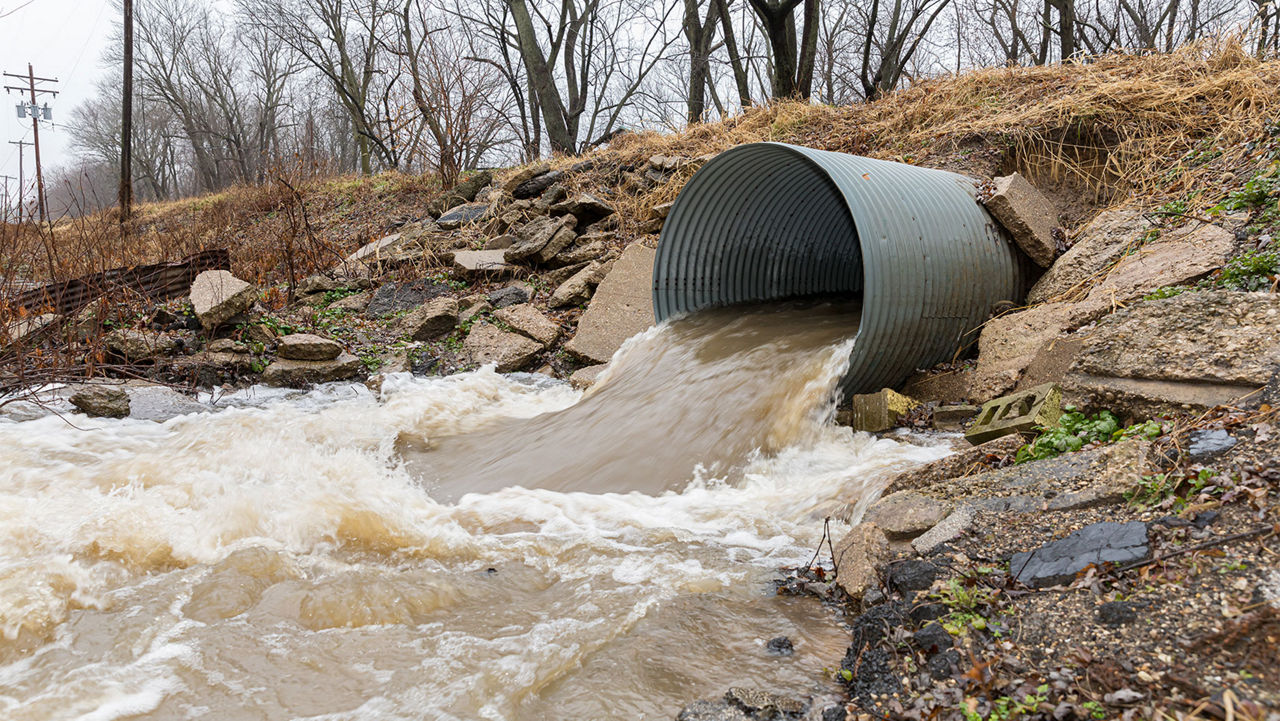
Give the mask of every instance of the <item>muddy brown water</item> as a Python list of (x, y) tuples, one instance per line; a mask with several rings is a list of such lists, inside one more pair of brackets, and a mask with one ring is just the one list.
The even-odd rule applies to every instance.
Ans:
[[(487, 369), (445, 378), (390, 377), (377, 396), (358, 385), (337, 384), (303, 394), (255, 388), (223, 399), (226, 410), (157, 422), (49, 416), (22, 422), (0, 419), (0, 719), (667, 719), (688, 701), (742, 685), (812, 693), (829, 692), (822, 670), (837, 663), (849, 639), (827, 610), (812, 601), (772, 595), (776, 568), (807, 561), (834, 504), (871, 495), (894, 470), (941, 456), (945, 451), (857, 434), (829, 424), (833, 390), (845, 367), (856, 309), (825, 305), (711, 312), (666, 325), (630, 340), (598, 387), (585, 395), (536, 376), (502, 376)], [(764, 644), (780, 634), (793, 639), (794, 656), (770, 656)]]

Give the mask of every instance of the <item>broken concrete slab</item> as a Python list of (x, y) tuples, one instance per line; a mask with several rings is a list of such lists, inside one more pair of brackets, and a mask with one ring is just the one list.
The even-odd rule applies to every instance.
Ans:
[(121, 328), (106, 334), (104, 340), (106, 347), (112, 352), (132, 362), (153, 360), (159, 357), (172, 354), (179, 349), (179, 339), (174, 336), (156, 331)]
[(634, 242), (626, 248), (597, 288), (590, 304), (580, 320), (577, 333), (565, 346), (566, 351), (583, 360), (598, 363), (607, 362), (626, 339), (653, 326), (654, 316), (652, 301), (652, 274), (655, 250)]
[(850, 425), (855, 431), (882, 432), (893, 428), (906, 413), (921, 404), (914, 399), (886, 388), (874, 394), (857, 394), (851, 397), (852, 412), (850, 418)]
[(515, 199), (527, 199), (539, 196), (545, 191), (564, 177), (564, 173), (555, 169), (550, 171), (534, 176), (517, 185), (510, 192)]
[(425, 279), (413, 280), (415, 281), (385, 283), (377, 288), (365, 310), (366, 315), (373, 317), (381, 317), (415, 309), (427, 301), (450, 293), (449, 285)]
[(570, 214), (577, 217), (579, 227), (585, 227), (613, 214), (615, 210), (611, 205), (589, 193), (583, 193), (569, 200), (562, 201), (551, 206), (549, 210), (554, 215)]
[(973, 508), (967, 505), (958, 508), (926, 532), (912, 540), (911, 544), (913, 549), (922, 556), (927, 555), (943, 545), (959, 537), (973, 525), (976, 515)]
[(289, 387), (303, 387), (312, 384), (354, 379), (360, 376), (364, 371), (364, 364), (357, 356), (344, 352), (334, 359), (313, 361), (303, 360), (278, 359), (269, 365), (262, 375), (262, 382), (267, 385)]
[(556, 251), (545, 256), (549, 259), (569, 245), (577, 235), (573, 231), (577, 222), (575, 216), (568, 215), (557, 218), (539, 216), (517, 230), (515, 234), (518, 240), (503, 252), (505, 260), (510, 263), (531, 262), (537, 260), (548, 246), (554, 247)]
[(520, 185), (533, 178), (546, 173), (550, 171), (550, 165), (545, 162), (538, 162), (518, 170), (503, 183), (502, 189), (507, 193), (511, 193)]
[(548, 318), (533, 305), (526, 303), (512, 305), (498, 310), (494, 314), (495, 320), (508, 326), (513, 330), (534, 340), (546, 346), (557, 340), (561, 332), (560, 326)]
[(1053, 233), (1058, 223), (1058, 212), (1051, 202), (1046, 198), (1020, 174), (1016, 172), (1008, 176), (994, 178), (994, 193), (983, 203), (988, 211), (1010, 234), (1018, 246), (1040, 267), (1047, 268), (1053, 263), (1057, 248)]
[(941, 405), (933, 410), (933, 424), (936, 429), (947, 431), (960, 431), (964, 429), (965, 424), (974, 419), (980, 410), (979, 406), (968, 404), (961, 404), (957, 405)]
[(453, 252), (452, 266), (464, 275), (472, 278), (481, 276), (490, 277), (505, 277), (515, 275), (520, 271), (520, 267), (506, 262), (504, 250), (500, 249), (486, 250), (466, 250)]
[(1024, 442), (1020, 435), (1011, 435), (1002, 437), (925, 464), (909, 470), (891, 478), (884, 492), (890, 493), (906, 489), (919, 488), (950, 479), (960, 478), (989, 470), (988, 462), (993, 461), (999, 464), (1011, 459)]
[(973, 425), (966, 432), (965, 436), (972, 444), (977, 445), (1014, 433), (1028, 433), (1038, 426), (1048, 427), (1057, 425), (1061, 412), (1061, 390), (1054, 384), (1046, 384), (989, 401), (984, 405)]
[(293, 360), (332, 360), (343, 352), (343, 346), (334, 340), (307, 333), (284, 335), (278, 341), (277, 351), (278, 357)]
[(614, 261), (603, 262), (595, 261), (585, 265), (568, 278), (557, 285), (548, 303), (550, 308), (561, 308), (580, 304), (589, 301), (595, 289), (611, 270)]
[(469, 362), (478, 365), (495, 364), (497, 372), (504, 373), (518, 371), (528, 366), (544, 348), (543, 344), (517, 333), (502, 330), (489, 323), (479, 323), (471, 331), (464, 343), (462, 352)]
[(188, 296), (195, 314), (206, 331), (215, 329), (235, 316), (248, 310), (257, 298), (257, 288), (224, 270), (211, 270), (200, 273), (193, 282)]
[(459, 324), (459, 302), (451, 297), (439, 297), (431, 300), (418, 307), (400, 321), (399, 329), (402, 334), (409, 336), (412, 340), (425, 342), (437, 339), (449, 333)]
[(581, 368), (573, 372), (568, 379), (572, 387), (581, 391), (594, 386), (600, 374), (607, 368), (607, 364), (598, 364)]
[(1068, 583), (1079, 573), (1090, 566), (1102, 566), (1109, 563), (1118, 565), (1140, 561), (1149, 557), (1150, 551), (1146, 524), (1138, 521), (1123, 523), (1106, 521), (1089, 525), (1065, 537), (1034, 550), (1015, 553), (1010, 560), (1010, 570), (1015, 579), (1032, 588), (1041, 588)]
[(1034, 304), (1062, 298), (1082, 297), (1091, 286), (1091, 282), (1113, 265), (1151, 229), (1151, 224), (1142, 212), (1136, 209), (1120, 209), (1102, 212), (1076, 234), (1074, 243), (1036, 283), (1028, 295), (1027, 302)]
[(1105, 317), (1094, 326), (1083, 351), (1072, 365), (1062, 387), (1069, 401), (1085, 407), (1122, 407), (1134, 415), (1155, 415), (1173, 410), (1202, 410), (1218, 405), (1233, 404), (1265, 387), (1280, 364), (1280, 297), (1266, 292), (1198, 291), (1158, 300), (1144, 301)]
[(916, 537), (929, 530), (946, 518), (953, 508), (953, 504), (909, 491), (898, 491), (883, 497), (871, 506), (864, 516), (864, 521), (875, 523), (890, 540), (908, 540)]
[(833, 555), (838, 570), (836, 582), (849, 596), (856, 606), (868, 590), (877, 587), (879, 583), (877, 569), (889, 559), (889, 546), (887, 537), (875, 524), (864, 522), (853, 528), (836, 544)]

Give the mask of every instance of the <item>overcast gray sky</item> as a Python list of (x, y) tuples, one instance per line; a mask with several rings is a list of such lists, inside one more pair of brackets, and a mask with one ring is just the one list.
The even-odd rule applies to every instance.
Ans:
[[(60, 91), (56, 99), (42, 95), (41, 103), (48, 101), (54, 109), (54, 128), (44, 123), (41, 128), (42, 163), (46, 168), (65, 163), (70, 159), (67, 134), (60, 126), (73, 108), (92, 93), (95, 80), (105, 73), (119, 73), (118, 69), (101, 67), (101, 55), (116, 18), (117, 11), (112, 0), (34, 0), (7, 17), (0, 18), (0, 71), (26, 74), (28, 62), (32, 64), (37, 77), (56, 78), (60, 81), (55, 87)], [(18, 148), (7, 141), (31, 140), (31, 124), (16, 117), (17, 94), (8, 93), (0, 105), (0, 155), (3, 160), (3, 174), (18, 176)], [(22, 5), (28, 0), (0, 0), (0, 15)], [(33, 177), (34, 159), (31, 148), (25, 149), (28, 183)], [(4, 85), (20, 84), (14, 78), (4, 78)]]

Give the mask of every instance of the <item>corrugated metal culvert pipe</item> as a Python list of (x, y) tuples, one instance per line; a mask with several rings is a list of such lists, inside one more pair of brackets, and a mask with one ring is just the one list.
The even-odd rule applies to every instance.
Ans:
[(713, 158), (690, 179), (672, 207), (661, 234), (654, 267), (654, 307), (657, 320), (713, 306), (820, 295), (861, 294), (862, 316), (843, 390), (849, 395), (899, 384), (914, 369), (951, 359), (959, 346), (976, 340), (975, 330), (1001, 301), (1021, 301), (1025, 274), (1017, 249), (976, 200), (973, 180), (948, 172), (777, 143), (756, 143), (735, 147)]

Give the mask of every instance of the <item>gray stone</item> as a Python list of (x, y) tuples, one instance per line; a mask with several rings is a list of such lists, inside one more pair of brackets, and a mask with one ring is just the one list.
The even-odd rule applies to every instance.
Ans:
[(561, 171), (552, 170), (530, 178), (515, 186), (511, 191), (512, 196), (517, 199), (524, 199), (533, 198), (540, 195), (548, 188), (562, 179), (564, 175)]
[(531, 296), (528, 288), (524, 283), (512, 284), (490, 292), (487, 297), (488, 302), (495, 308), (502, 308), (516, 304), (528, 302)]
[(304, 387), (311, 384), (355, 379), (364, 372), (364, 364), (357, 356), (344, 352), (333, 360), (317, 361), (278, 359), (270, 364), (262, 374), (262, 382), (268, 385), (290, 387)]
[(494, 364), (497, 371), (502, 373), (518, 371), (528, 366), (545, 347), (540, 343), (517, 333), (504, 331), (488, 323), (478, 323), (472, 330), (463, 344), (463, 354), (469, 362), (478, 365)]
[(879, 582), (877, 568), (885, 563), (889, 558), (888, 538), (874, 523), (861, 523), (845, 535), (835, 546), (834, 557), (838, 571), (836, 581), (856, 605), (868, 590), (876, 587)]
[(363, 246), (344, 260), (343, 266), (358, 265), (368, 267), (383, 266), (411, 262), (422, 258), (425, 254), (425, 242), (428, 235), (439, 230), (438, 226), (430, 222), (425, 223), (411, 223), (402, 227), (399, 232), (378, 239)]
[(373, 291), (366, 291), (342, 298), (330, 304), (327, 308), (351, 312), (360, 313), (366, 311), (374, 295)]
[(583, 193), (571, 199), (556, 204), (550, 207), (550, 212), (555, 215), (570, 214), (578, 218), (578, 227), (585, 227), (615, 213), (615, 209), (607, 203), (593, 195), (587, 193)]
[(1121, 565), (1146, 559), (1149, 555), (1147, 524), (1140, 522), (1117, 523), (1108, 521), (1089, 525), (1061, 539), (1047, 544), (1033, 551), (1015, 552), (1010, 561), (1010, 570), (1017, 580), (1030, 587), (1040, 588), (1068, 583), (1079, 573), (1091, 565), (1100, 567), (1106, 563)]
[(463, 323), (478, 315), (490, 312), (495, 309), (485, 296), (470, 296), (459, 301), (459, 322)]
[(201, 273), (195, 278), (190, 289), (189, 298), (195, 315), (206, 330), (213, 330), (235, 316), (248, 310), (257, 298), (257, 291), (255, 287), (224, 270), (209, 270)]
[(612, 263), (595, 261), (588, 264), (557, 285), (548, 302), (549, 307), (554, 308), (570, 307), (589, 301), (594, 291), (612, 268)]
[(93, 417), (123, 418), (129, 416), (130, 404), (128, 395), (122, 387), (95, 385), (80, 390), (72, 394), (69, 399), (70, 403), (84, 414)]
[(1189, 441), (1188, 452), (1191, 457), (1196, 458), (1214, 455), (1229, 450), (1235, 446), (1238, 441), (1226, 431), (1221, 429), (1196, 430), (1189, 433)]
[(549, 164), (545, 162), (540, 162), (525, 167), (518, 170), (503, 183), (503, 190), (508, 193), (513, 193), (515, 189), (524, 183), (533, 178), (549, 172), (550, 168)]
[(1052, 303), (993, 318), (985, 324), (979, 337), (979, 358), (977, 368), (968, 385), (968, 400), (982, 403), (1010, 392), (1017, 386), (1025, 370), (1037, 357), (1063, 340), (1063, 334), (1084, 322), (1070, 303)]
[(974, 510), (968, 506), (961, 506), (936, 525), (912, 541), (912, 548), (922, 556), (931, 553), (939, 547), (959, 537), (972, 526), (976, 518)]
[(104, 342), (109, 350), (133, 362), (151, 360), (174, 353), (178, 348), (178, 339), (168, 334), (146, 330), (118, 329), (104, 335)]
[[(598, 260), (605, 256), (610, 250), (604, 242), (596, 240), (585, 244), (567, 247), (550, 259), (550, 263), (563, 266), (574, 266), (586, 262)], [(581, 236), (578, 240), (582, 240)]]
[(447, 285), (423, 279), (406, 282), (393, 282), (385, 283), (375, 290), (365, 312), (369, 317), (380, 317), (414, 309), (431, 299), (448, 294), (451, 290)]
[(484, 244), (484, 250), (504, 250), (511, 247), (519, 240), (518, 237), (512, 234), (504, 234), (487, 239)]
[(1075, 241), (1071, 248), (1055, 261), (1053, 265), (1037, 282), (1028, 295), (1027, 303), (1042, 303), (1052, 300), (1082, 297), (1102, 273), (1121, 259), (1127, 250), (1139, 243), (1151, 226), (1143, 213), (1135, 208), (1103, 211), (1076, 234)]
[(739, 707), (722, 701), (698, 700), (684, 707), (676, 717), (677, 721), (752, 721), (750, 717)]
[(478, 251), (454, 251), (453, 256), (453, 266), (464, 275), (470, 277), (506, 277), (516, 274), (521, 268), (506, 262), (504, 250), (480, 250)]
[(493, 173), (488, 170), (477, 170), (467, 174), (458, 181), (450, 192), (454, 196), (458, 197), (467, 202), (475, 200), (480, 191), (490, 185), (493, 180)]
[(521, 303), (499, 309), (494, 314), (495, 320), (508, 326), (515, 331), (540, 343), (544, 346), (551, 345), (559, 336), (561, 331), (560, 326), (549, 319), (533, 306), (527, 303)]
[(890, 540), (906, 540), (914, 538), (928, 531), (944, 519), (951, 512), (952, 504), (909, 491), (900, 491), (885, 496), (870, 507), (864, 517), (864, 521), (875, 523)]
[(1058, 214), (1052, 203), (1017, 172), (1011, 175), (996, 178), (994, 193), (984, 203), (988, 211), (1010, 234), (1018, 246), (1039, 266), (1046, 268), (1052, 264), (1056, 253), (1056, 242), (1053, 237), (1053, 230), (1057, 227)]
[(607, 362), (624, 341), (651, 326), (654, 319), (652, 300), (652, 273), (655, 251), (636, 242), (627, 247), (597, 289), (587, 310), (580, 319), (576, 335), (565, 345), (566, 351), (583, 360), (598, 363)]
[(249, 353), (250, 349), (238, 342), (230, 338), (219, 338), (210, 342), (205, 350), (210, 353), (224, 353), (245, 354)]
[(312, 334), (302, 333), (282, 336), (277, 342), (277, 353), (279, 357), (292, 360), (303, 360), (314, 361), (331, 360), (338, 357), (343, 351), (343, 345), (333, 340)]
[(296, 289), (296, 293), (300, 296), (305, 296), (329, 292), (335, 290), (342, 286), (339, 281), (326, 275), (318, 274), (310, 276), (300, 281)]
[(504, 259), (510, 263), (531, 262), (536, 261), (545, 262), (569, 245), (577, 237), (573, 230), (577, 222), (574, 216), (568, 215), (555, 219), (543, 216), (538, 217), (521, 227), (516, 233), (518, 241), (504, 251)]
[(438, 226), (443, 230), (455, 230), (465, 225), (486, 219), (489, 215), (489, 205), (485, 203), (468, 203), (457, 207), (442, 215), (437, 221)]
[(554, 183), (543, 191), (533, 204), (534, 209), (541, 213), (549, 212), (550, 208), (562, 201), (567, 197), (567, 190), (561, 183)]
[(406, 335), (416, 341), (431, 341), (448, 334), (459, 324), (459, 302), (451, 297), (440, 297), (427, 302), (417, 308), (401, 320), (398, 327), (401, 334)]

